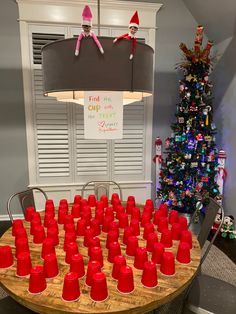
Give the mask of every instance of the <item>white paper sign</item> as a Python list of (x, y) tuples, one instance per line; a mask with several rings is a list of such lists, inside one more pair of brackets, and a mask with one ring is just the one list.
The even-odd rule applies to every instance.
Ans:
[(84, 94), (84, 121), (85, 139), (122, 139), (123, 135), (123, 92), (108, 91), (86, 91)]

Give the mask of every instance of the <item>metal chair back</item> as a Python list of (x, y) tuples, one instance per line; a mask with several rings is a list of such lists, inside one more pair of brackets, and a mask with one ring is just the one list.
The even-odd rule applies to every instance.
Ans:
[(25, 214), (26, 208), (31, 206), (35, 208), (34, 191), (36, 190), (41, 192), (45, 199), (46, 200), (48, 199), (47, 194), (41, 189), (37, 187), (33, 187), (35, 188), (30, 188), (26, 190), (12, 194), (9, 198), (7, 204), (7, 212), (12, 223), (13, 221), (13, 217), (11, 209), (11, 205), (12, 201), (17, 196), (23, 213), (25, 217)]
[(95, 196), (98, 200), (101, 196), (102, 195), (106, 195), (109, 199), (110, 192), (110, 188), (111, 186), (115, 186), (118, 190), (120, 195), (120, 198), (121, 202), (123, 198), (122, 195), (122, 191), (120, 186), (117, 182), (113, 181), (89, 181), (83, 185), (81, 192), (81, 196), (84, 198), (85, 191), (88, 186), (93, 186)]

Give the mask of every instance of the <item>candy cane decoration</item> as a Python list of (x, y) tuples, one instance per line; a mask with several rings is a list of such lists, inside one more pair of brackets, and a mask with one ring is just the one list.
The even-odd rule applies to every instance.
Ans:
[(157, 137), (155, 141), (156, 153), (156, 154), (153, 159), (153, 160), (156, 164), (156, 191), (160, 188), (160, 184), (159, 179), (161, 167), (162, 159), (162, 142), (160, 138), (161, 137)]
[(223, 190), (224, 181), (226, 177), (227, 173), (225, 169), (226, 157), (226, 152), (224, 150), (220, 150), (218, 154), (218, 168), (217, 183), (219, 187), (219, 190), (221, 198), (220, 203), (222, 202)]

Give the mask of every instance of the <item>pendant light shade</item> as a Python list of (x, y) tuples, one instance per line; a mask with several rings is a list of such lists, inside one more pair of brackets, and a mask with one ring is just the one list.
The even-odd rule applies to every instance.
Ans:
[(79, 56), (75, 56), (74, 53), (76, 42), (76, 38), (60, 40), (45, 45), (42, 50), (42, 63), (44, 82), (44, 95), (55, 97), (60, 101), (75, 102), (83, 104), (84, 91), (123, 91), (123, 104), (127, 104), (136, 101), (140, 101), (144, 97), (152, 95), (153, 85), (153, 49), (148, 45), (138, 42), (133, 60), (129, 60), (131, 48), (131, 42), (127, 40), (122, 40), (115, 44), (113, 42), (113, 38), (109, 37), (99, 37), (105, 53), (102, 55), (95, 44), (92, 38), (85, 38), (81, 43), (80, 52)]

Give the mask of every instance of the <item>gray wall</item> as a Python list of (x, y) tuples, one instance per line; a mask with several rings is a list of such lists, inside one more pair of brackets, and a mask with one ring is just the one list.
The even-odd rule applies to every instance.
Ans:
[[(236, 78), (235, 73), (236, 68), (235, 57), (235, 24), (236, 0), (226, 0), (226, 4), (222, 5), (222, 0), (162, 0), (163, 6), (157, 15), (157, 43), (155, 77), (154, 108), (153, 123), (154, 121), (153, 142), (156, 136), (160, 136), (163, 140), (171, 134), (170, 125), (174, 120), (175, 106), (178, 101), (178, 81), (181, 76), (175, 69), (175, 64), (181, 61), (181, 54), (178, 43), (183, 42), (192, 47), (196, 25), (201, 24), (205, 25), (206, 35), (217, 43), (215, 49), (221, 54), (214, 69), (213, 76), (215, 99), (215, 119), (218, 129), (217, 139), (219, 148), (223, 147), (228, 153), (227, 164), (228, 175), (225, 187), (225, 199), (224, 203), (226, 211), (236, 216), (236, 209), (233, 205), (236, 201), (236, 177), (234, 169), (234, 155), (236, 151), (236, 142), (234, 135), (235, 125), (234, 121), (236, 96), (235, 91)], [(17, 3), (13, 0), (0, 0), (0, 38), (1, 42), (0, 57), (0, 78), (1, 100), (0, 129), (0, 172), (1, 176), (0, 187), (0, 214), (6, 214), (6, 203), (9, 196), (16, 191), (23, 190), (28, 184), (27, 150), (26, 141), (24, 107), (21, 62)], [(153, 180), (155, 180), (155, 170), (154, 163), (150, 160), (153, 166)], [(149, 0), (148, 2), (158, 2)], [(153, 196), (155, 195), (153, 188)]]
[(13, 193), (17, 191), (24, 190), (28, 184), (28, 176), (27, 155), (25, 121), (22, 77), (21, 60), (19, 34), (19, 25), (17, 21), (18, 15), (18, 8), (15, 1), (1, 0), (0, 7), (0, 44), (1, 42), (0, 54), (0, 130), (0, 214), (6, 214), (6, 205), (8, 197)]

